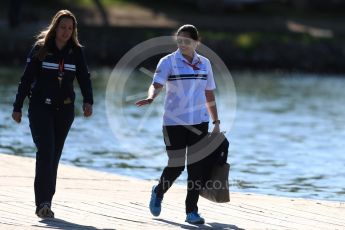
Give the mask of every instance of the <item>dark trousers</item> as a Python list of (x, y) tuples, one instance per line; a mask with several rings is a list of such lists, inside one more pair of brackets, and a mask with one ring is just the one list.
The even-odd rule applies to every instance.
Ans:
[(58, 109), (43, 105), (29, 105), (29, 118), (32, 137), (37, 149), (36, 158), (36, 167), (34, 187), (35, 193), (35, 202), (37, 206), (44, 202), (48, 202), (51, 203), (55, 191), (58, 166), (65, 140), (74, 119), (74, 107), (72, 104), (66, 105)]
[(185, 167), (185, 161), (187, 155), (187, 170), (188, 174), (187, 189), (187, 196), (185, 201), (186, 207), (186, 213), (198, 210), (197, 204), (199, 196), (199, 190), (201, 189), (203, 164), (202, 157), (198, 158), (199, 153), (195, 150), (195, 146), (201, 139), (207, 135), (208, 131), (208, 121), (197, 125), (183, 126), (163, 126), (163, 132), (165, 144), (169, 159), (168, 166), (164, 168), (158, 185), (156, 191), (158, 197), (162, 197), (168, 190), (183, 171)]

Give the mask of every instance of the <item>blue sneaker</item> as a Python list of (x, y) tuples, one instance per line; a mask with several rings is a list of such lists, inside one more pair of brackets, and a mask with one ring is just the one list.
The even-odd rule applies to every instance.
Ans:
[(195, 211), (188, 213), (187, 214), (185, 222), (187, 222), (191, 224), (204, 224), (205, 222), (204, 218), (203, 218)]
[(151, 214), (154, 216), (159, 216), (161, 211), (161, 206), (162, 198), (158, 198), (157, 195), (157, 193), (155, 191), (156, 186), (153, 186), (152, 189), (151, 197), (149, 206)]

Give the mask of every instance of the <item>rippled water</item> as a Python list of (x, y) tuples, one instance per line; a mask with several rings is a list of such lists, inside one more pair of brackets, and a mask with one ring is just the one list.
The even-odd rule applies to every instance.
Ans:
[[(223, 129), (228, 129), (227, 136), (230, 141), (231, 182), (233, 191), (250, 192), (297, 197), (337, 200), (345, 201), (345, 156), (344, 152), (345, 126), (345, 109), (344, 105), (345, 91), (345, 77), (274, 73), (261, 73), (237, 72), (232, 74), (236, 87), (237, 105), (235, 118), (231, 127), (234, 111), (230, 111), (227, 99), (222, 98), (224, 91), (217, 94)], [(95, 97), (94, 116), (90, 119), (83, 118), (80, 103), (80, 96), (76, 108), (77, 116), (67, 139), (62, 158), (63, 163), (127, 175), (149, 180), (158, 178), (167, 161), (161, 131), (162, 96), (156, 103), (154, 108), (143, 121), (148, 108), (137, 109), (133, 104), (139, 93), (144, 94), (151, 79), (136, 80), (129, 84), (126, 96), (134, 96), (126, 101), (123, 108), (127, 122), (116, 125), (120, 130), (114, 135), (105, 113), (105, 91), (110, 71), (99, 69), (93, 72)], [(10, 117), (20, 71), (1, 68), (0, 73), (0, 152), (14, 155), (35, 156), (35, 151), (28, 125), (26, 106), (22, 123), (18, 125), (11, 121)], [(122, 129), (126, 131), (126, 136), (118, 136)], [(184, 172), (179, 181), (183, 183), (186, 177)]]

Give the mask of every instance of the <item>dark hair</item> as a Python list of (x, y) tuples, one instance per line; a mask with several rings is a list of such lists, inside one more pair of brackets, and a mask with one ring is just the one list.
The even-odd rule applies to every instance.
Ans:
[(37, 39), (35, 43), (35, 46), (39, 46), (40, 48), (38, 52), (38, 56), (39, 60), (43, 61), (48, 52), (48, 47), (49, 43), (54, 42), (54, 39), (56, 35), (56, 29), (63, 17), (64, 18), (68, 18), (72, 19), (73, 23), (73, 31), (70, 40), (75, 47), (82, 47), (78, 40), (77, 23), (76, 17), (75, 17), (73, 13), (68, 10), (61, 10), (56, 13), (52, 19), (50, 24), (47, 28), (43, 30), (37, 35)]
[(188, 33), (193, 40), (198, 41), (200, 40), (199, 34), (197, 29), (194, 25), (188, 24), (182, 26), (177, 30), (176, 35), (178, 36), (181, 32), (185, 32)]

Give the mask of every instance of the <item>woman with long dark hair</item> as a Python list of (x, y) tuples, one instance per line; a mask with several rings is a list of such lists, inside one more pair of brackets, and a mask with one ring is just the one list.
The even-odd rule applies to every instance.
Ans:
[(54, 213), (51, 209), (52, 200), (55, 193), (58, 166), (64, 144), (66, 138), (75, 116), (74, 109), (75, 94), (73, 88), (73, 82), (76, 76), (83, 96), (83, 109), (85, 118), (91, 116), (92, 112), (93, 96), (90, 75), (85, 60), (81, 46), (78, 40), (77, 29), (77, 21), (75, 16), (68, 10), (60, 10), (55, 14), (49, 26), (38, 35), (35, 43), (27, 59), (26, 67), (19, 84), (17, 93), (13, 107), (12, 118), (18, 123), (20, 123), (22, 115), (21, 111), (25, 98), (29, 96), (29, 109), (28, 113), (32, 138), (37, 148), (36, 159), (36, 167), (34, 187), (35, 194), (36, 212), (37, 216), (44, 218), (54, 218)]

